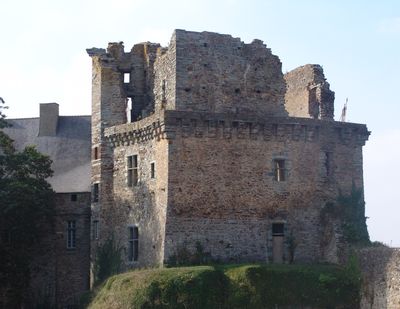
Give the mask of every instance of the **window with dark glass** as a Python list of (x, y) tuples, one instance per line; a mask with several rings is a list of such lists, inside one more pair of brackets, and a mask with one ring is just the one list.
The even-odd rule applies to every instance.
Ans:
[(95, 240), (97, 240), (99, 235), (99, 222), (98, 220), (94, 220), (93, 223), (93, 229), (92, 233), (94, 241)]
[(128, 261), (133, 262), (138, 260), (139, 238), (139, 236), (138, 227), (129, 227), (128, 230)]
[(275, 236), (283, 236), (284, 234), (284, 223), (273, 223), (272, 226), (272, 235)]
[(93, 184), (92, 193), (92, 202), (98, 202), (99, 200), (99, 183), (95, 183)]
[(127, 156), (127, 184), (129, 187), (136, 186), (138, 183), (138, 157), (137, 155)]
[(67, 247), (68, 249), (72, 249), (76, 248), (76, 221), (72, 220), (73, 221), (67, 221)]

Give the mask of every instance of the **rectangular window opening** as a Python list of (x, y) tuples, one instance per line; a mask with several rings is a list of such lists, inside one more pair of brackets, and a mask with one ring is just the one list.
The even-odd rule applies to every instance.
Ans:
[(99, 235), (99, 222), (98, 220), (94, 220), (93, 223), (93, 239), (96, 240), (98, 239)]
[(130, 73), (124, 73), (124, 83), (130, 83)]
[(67, 222), (67, 247), (68, 249), (72, 249), (76, 248), (76, 221), (72, 220)]
[(154, 179), (155, 177), (155, 163), (153, 163), (155, 162), (151, 163), (151, 179)]
[(127, 97), (126, 102), (126, 117), (127, 123), (131, 123), (133, 119), (132, 114), (132, 99), (131, 97)]
[(286, 173), (285, 164), (285, 160), (281, 159), (275, 159), (274, 162), (274, 177), (276, 181), (281, 182), (286, 180)]
[(275, 236), (284, 236), (284, 223), (273, 223), (272, 226), (272, 235)]
[(128, 187), (138, 186), (138, 157), (137, 155), (127, 156), (127, 183)]
[(94, 147), (93, 150), (93, 159), (95, 160), (99, 159), (99, 149), (98, 147)]
[(78, 198), (77, 195), (78, 194), (71, 194), (70, 199), (72, 202), (76, 202)]
[(93, 184), (92, 193), (92, 202), (97, 203), (95, 202), (99, 202), (99, 183), (95, 183)]
[(138, 260), (139, 238), (139, 236), (138, 227), (129, 227), (128, 230), (128, 261), (133, 262)]
[(162, 103), (166, 103), (166, 81), (165, 78), (162, 82)]
[(325, 161), (324, 163), (326, 176), (328, 176), (328, 177), (332, 175), (332, 153), (328, 152), (325, 152)]

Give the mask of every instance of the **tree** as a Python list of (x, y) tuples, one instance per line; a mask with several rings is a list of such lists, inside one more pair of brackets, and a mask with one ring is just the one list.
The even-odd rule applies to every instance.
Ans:
[(51, 165), (52, 161), (49, 157), (38, 152), (34, 146), (29, 146), (19, 152), (13, 147), (12, 139), (2, 130), (9, 126), (5, 119), (4, 111), (4, 100), (0, 98), (0, 230), (1, 234), (0, 243), (0, 294), (0, 307), (19, 307), (26, 298), (30, 280), (30, 264), (34, 256), (36, 248), (45, 234), (51, 232), (54, 219), (55, 193), (46, 179), (52, 175)]

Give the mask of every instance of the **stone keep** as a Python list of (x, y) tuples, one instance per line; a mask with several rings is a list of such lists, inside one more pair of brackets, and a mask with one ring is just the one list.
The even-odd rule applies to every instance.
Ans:
[(341, 224), (334, 220), (322, 223), (321, 211), (327, 203), (335, 202), (339, 193), (349, 194), (353, 186), (363, 189), (362, 147), (370, 134), (365, 125), (333, 121), (334, 97), (319, 65), (305, 65), (283, 76), (280, 61), (259, 39), (245, 45), (240, 39), (215, 33), (175, 30), (167, 48), (149, 42), (134, 45), (130, 52), (125, 52), (123, 43), (110, 43), (107, 50), (94, 48), (87, 50), (93, 61), (92, 114), (92, 222), (96, 234), (92, 243), (92, 262), (100, 244), (112, 236), (121, 247), (125, 268), (162, 265), (182, 247), (192, 251), (198, 243), (213, 259), (230, 262), (244, 261), (301, 262), (338, 262), (346, 244), (342, 237)]

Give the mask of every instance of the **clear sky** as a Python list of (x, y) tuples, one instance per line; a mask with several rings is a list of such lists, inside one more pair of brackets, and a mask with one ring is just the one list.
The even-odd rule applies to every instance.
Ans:
[(400, 171), (400, 1), (396, 0), (300, 0), (200, 0), (152, 0), (1, 0), (0, 5), (0, 94), (10, 107), (7, 112), (8, 118), (37, 117), (39, 112), (38, 103), (59, 102), (61, 115), (75, 115), (90, 114), (91, 60), (84, 49), (92, 47), (105, 48), (109, 42), (124, 41), (126, 49), (130, 49), (134, 43), (149, 41), (167, 45), (174, 29), (227, 33), (248, 43), (257, 38), (263, 40), (282, 61), (284, 72), (306, 63), (317, 63), (322, 65), (326, 76), (336, 94), (336, 120), (340, 115), (341, 109), (348, 96), (348, 121), (366, 123), (372, 132), (364, 151), (365, 192), (369, 231), (372, 239), (382, 241), (390, 245), (400, 247), (400, 204), (398, 195)]

